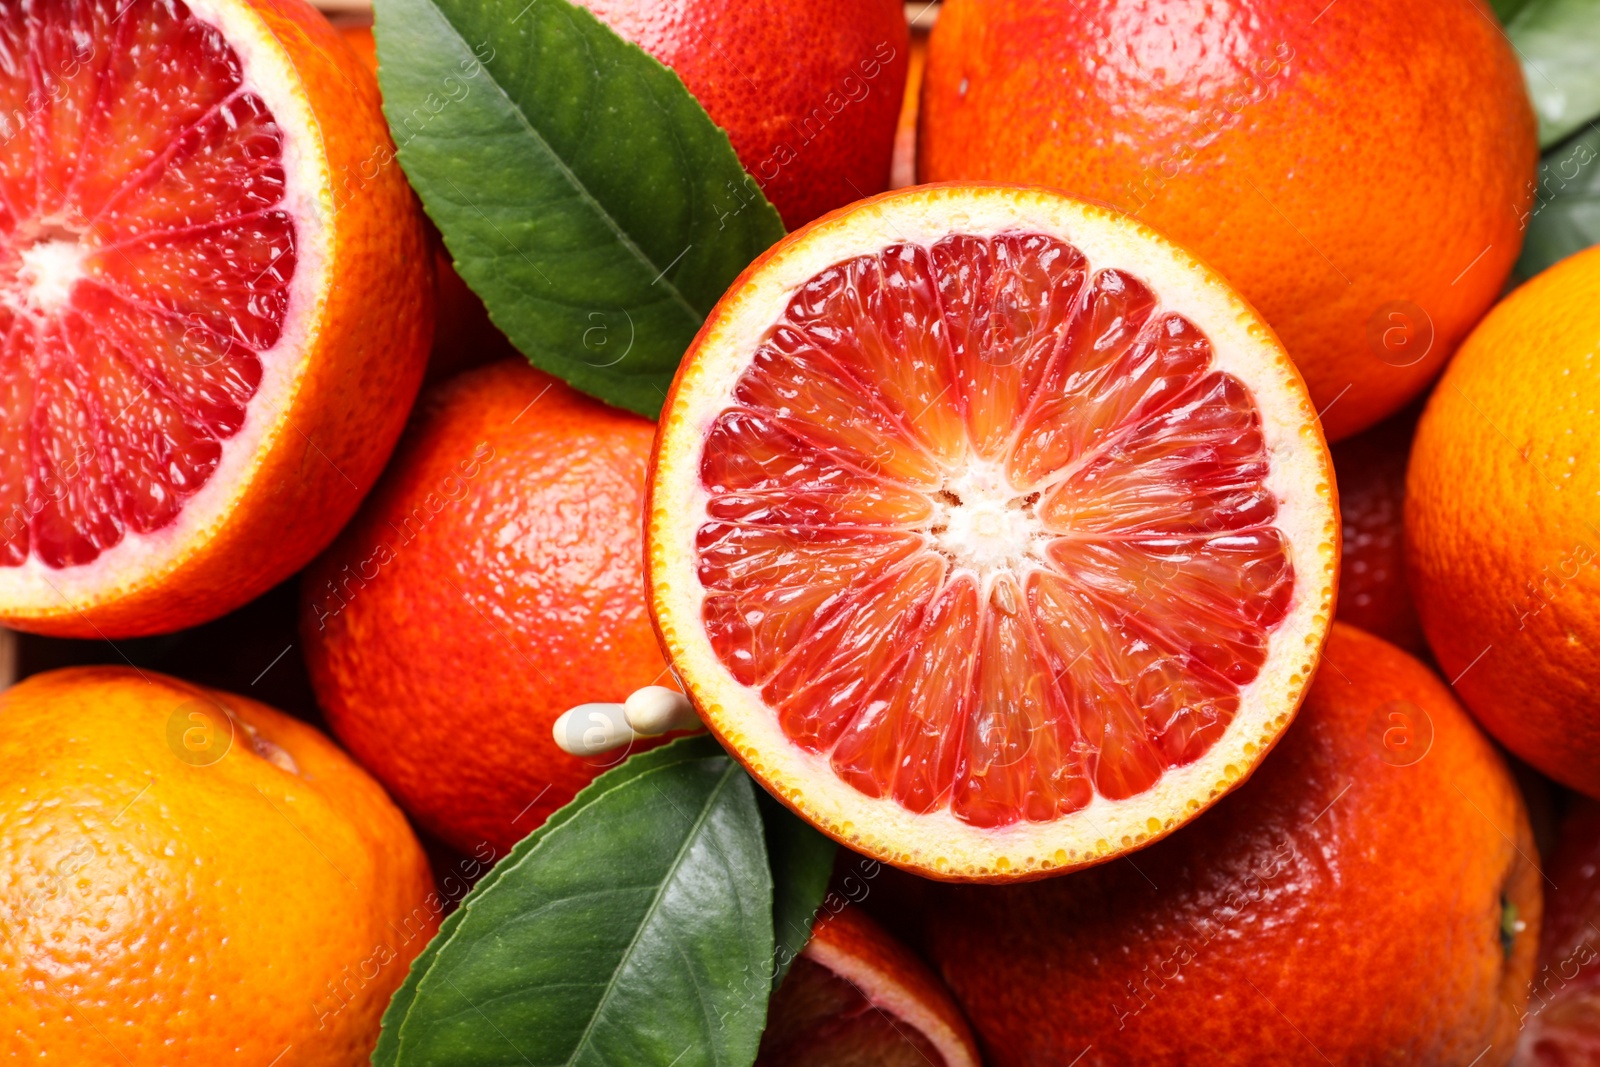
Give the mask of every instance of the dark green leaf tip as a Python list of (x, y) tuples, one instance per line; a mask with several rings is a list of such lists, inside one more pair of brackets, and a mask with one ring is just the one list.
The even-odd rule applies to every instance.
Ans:
[(569, 0), (377, 0), (375, 29), (385, 110), (403, 166), (468, 285), (483, 298), (492, 319), (535, 365), (608, 402), (654, 418), (659, 412), (679, 360), (706, 316), (742, 268), (784, 234), (778, 214), (740, 165), (725, 132), (716, 126), (674, 73)]

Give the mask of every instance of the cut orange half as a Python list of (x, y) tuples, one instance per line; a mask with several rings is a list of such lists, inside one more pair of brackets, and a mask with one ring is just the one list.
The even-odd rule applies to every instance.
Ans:
[(921, 961), (857, 908), (845, 905), (817, 920), (810, 940), (773, 995), (755, 1067), (979, 1067), (981, 1062), (971, 1030), (946, 986)]
[(935, 878), (995, 880), (1035, 877), (1092, 863), (1166, 835), (1243, 780), (1290, 722), (1312, 673), (1332, 614), (1340, 536), (1330, 458), (1300, 376), (1269, 328), (1220, 276), (1134, 220), (1042, 189), (924, 185), (864, 201), (792, 234), (750, 267), (717, 306), (683, 361), (661, 419), (650, 489), (647, 562), (653, 616), (672, 663), (706, 724), (771, 792), (816, 826), (856, 850)]
[(0, 4), (0, 620), (11, 626), (71, 636), (114, 636), (171, 630), (225, 612), (291, 574), (330, 540), (369, 489), (401, 428), (424, 366), (432, 322), (430, 271), (419, 213), (394, 159), (373, 79), (323, 17), (299, 0), (63, 0)]

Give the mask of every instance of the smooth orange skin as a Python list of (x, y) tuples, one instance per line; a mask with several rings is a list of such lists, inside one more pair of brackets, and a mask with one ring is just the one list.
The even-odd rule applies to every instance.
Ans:
[(1485, 728), (1536, 769), (1591, 796), (1600, 796), (1600, 442), (1593, 431), (1600, 402), (1600, 302), (1600, 249), (1590, 249), (1562, 261), (1516, 290), (1490, 313), (1464, 344), (1429, 401), (1420, 423), (1408, 475), (1405, 523), (1410, 584), (1425, 631), (1443, 672)]
[[(1124, 0), (947, 0), (932, 34), (922, 104), (919, 156), (920, 180), (983, 179), (1044, 184), (1127, 210), (1196, 252), (1224, 274), (1267, 318), (1303, 372), (1330, 440), (1346, 437), (1395, 412), (1433, 380), (1457, 344), (1498, 295), (1519, 250), (1537, 159), (1534, 119), (1519, 65), (1488, 7), (1477, 0), (1261, 0), (1235, 2)], [(1376, 313), (1393, 301), (1409, 301), (1430, 316), (1435, 336), (1427, 355), (1408, 367), (1391, 366), (1370, 334)]]
[[(131, 668), (65, 669), (31, 677), (0, 696), (0, 929), (0, 1031), (8, 1061), (50, 1062), (85, 1067), (166, 1067), (171, 1064), (273, 1064), (277, 1067), (356, 1067), (364, 1062), (377, 1037), (381, 1013), (412, 959), (436, 930), (439, 904), (423, 851), (400, 812), (373, 780), (316, 729), (253, 701)], [(169, 719), (214, 704), (223, 704), (239, 723), (227, 752), (209, 765), (183, 762), (169, 743)], [(255, 752), (245, 724), (290, 755), (300, 773), (290, 773)]]
[(1342, 527), (1341, 569), (1336, 617), (1417, 655), (1430, 655), (1407, 585), (1404, 555), (1403, 510), (1407, 461), (1419, 411), (1411, 409), (1332, 447), (1331, 452), (1337, 479)]
[(647, 616), (644, 596), (642, 507), (647, 460), (655, 432), (651, 422), (591, 400), (517, 359), (467, 372), (429, 393), (384, 479), (356, 520), (302, 579), (302, 633), (312, 682), (331, 729), (423, 827), (463, 851), (475, 853), (487, 842), (499, 857), (604, 769), (626, 757), (624, 749), (586, 760), (562, 753), (551, 736), (552, 723), (567, 708), (590, 701), (622, 701), (635, 687), (671, 683)]
[[(432, 269), (417, 202), (396, 162), (373, 76), (322, 15), (301, 0), (241, 0), (259, 11), (276, 40), (292, 57), (318, 121), (339, 208), (331, 216), (329, 287), (319, 338), (300, 354), (306, 365), (285, 431), (265, 458), (254, 488), (215, 534), (162, 579), (121, 598), (89, 604), (64, 605), (48, 615), (2, 618), (6, 626), (54, 636), (110, 638), (166, 633), (216, 618), (254, 598), (300, 569), (333, 540), (376, 480), (399, 437), (426, 366), (434, 319)], [(388, 160), (369, 181), (373, 160)]]
[[(1534, 848), (1521, 797), (1503, 761), (1440, 680), (1411, 656), (1350, 626), (1335, 623), (1310, 694), (1275, 751), (1243, 786), (1177, 834), (1124, 860), (1045, 882), (1002, 888), (927, 886), (925, 926), (929, 954), (978, 1030), (989, 1067), (1068, 1063), (1090, 1046), (1081, 1064), (1195, 1067), (1324, 1063), (1426, 1067), (1505, 1064), (1510, 1056), (1538, 942), (1541, 897)], [(1372, 722), (1395, 699), (1412, 701), (1432, 722), (1432, 748), (1408, 767), (1386, 763)], [(1515, 903), (1525, 927), (1506, 956), (1501, 945), (1502, 894)]]
[[(887, 189), (910, 47), (907, 25), (900, 0), (646, 0), (578, 0), (614, 30), (672, 69), (730, 139), (738, 157), (791, 230), (835, 208)], [(728, 210), (738, 209), (739, 201), (731, 191)]]

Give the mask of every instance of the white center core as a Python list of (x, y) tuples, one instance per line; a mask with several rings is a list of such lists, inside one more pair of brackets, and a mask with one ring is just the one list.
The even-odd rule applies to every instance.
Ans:
[(983, 574), (997, 570), (1014, 570), (1039, 557), (1036, 549), (1048, 535), (1033, 503), (1022, 499), (997, 467), (975, 464), (966, 471), (947, 480), (944, 493), (935, 498), (934, 539), (938, 547), (957, 562)]
[(27, 305), (31, 308), (46, 312), (54, 311), (65, 303), (73, 286), (85, 274), (83, 266), (85, 255), (79, 241), (67, 239), (51, 239), (38, 242), (20, 252), (22, 265), (18, 275)]

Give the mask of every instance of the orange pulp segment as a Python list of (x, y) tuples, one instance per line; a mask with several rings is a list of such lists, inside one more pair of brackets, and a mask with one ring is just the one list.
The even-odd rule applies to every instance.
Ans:
[(788, 237), (749, 268), (714, 311), (681, 366), (662, 417), (652, 469), (648, 569), (653, 617), (673, 665), (703, 720), (769, 791), (851, 848), (934, 877), (1012, 881), (1092, 863), (1163, 836), (1242, 781), (1277, 740), (1302, 698), (1331, 618), (1338, 557), (1337, 510), (1327, 450), (1303, 383), (1272, 332), (1221, 278), (1139, 222), (1046, 190), (955, 184), (917, 187), (863, 201)]
[(986, 239), (954, 234), (928, 246), (901, 244), (830, 267), (803, 285), (763, 342), (707, 436), (700, 478), (710, 500), (697, 538), (706, 627), (717, 653), (740, 682), (760, 687), (793, 742), (827, 756), (838, 775), (866, 795), (891, 797), (914, 812), (948, 806), (958, 818), (982, 826), (1051, 819), (1086, 806), (1093, 794), (1127, 798), (1207, 751), (1231, 719), (1293, 594), (1295, 574), (1278, 530), (1259, 413), (1247, 386), (1213, 367), (1208, 339), (1134, 277), (1112, 268), (1093, 270), (1076, 247), (1042, 233), (1009, 233)]
[(10, 3), (0, 14), (0, 111), (8, 128), (0, 148), (0, 517), (0, 566), (20, 567), (31, 555), (53, 569), (89, 563), (130, 534), (147, 534), (168, 525), (216, 469), (224, 441), (238, 432), (262, 377), (262, 359), (280, 340), (296, 263), (296, 226), (285, 204), (284, 135), (262, 98), (245, 84), (240, 58), (218, 29), (195, 18), (180, 0), (91, 0), (80, 3)]

